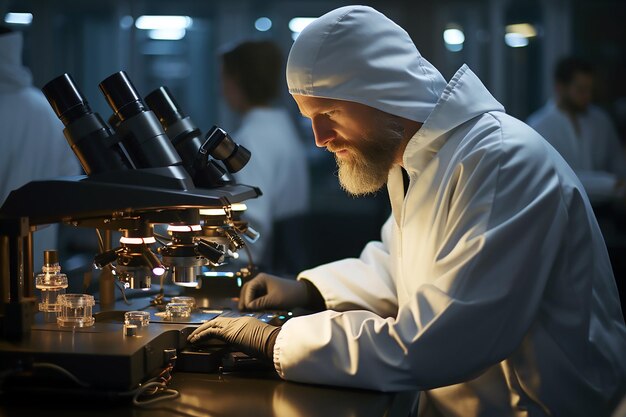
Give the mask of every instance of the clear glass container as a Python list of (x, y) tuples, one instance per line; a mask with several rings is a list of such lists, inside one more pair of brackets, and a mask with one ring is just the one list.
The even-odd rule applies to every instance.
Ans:
[(57, 320), (58, 325), (65, 327), (88, 327), (93, 325), (95, 320), (92, 314), (92, 309), (95, 304), (95, 301), (93, 296), (85, 294), (63, 294), (58, 297), (58, 302), (61, 306), (61, 310)]
[(189, 305), (192, 310), (196, 307), (196, 301), (194, 297), (186, 296), (176, 296), (171, 298), (171, 303), (183, 303)]
[(58, 297), (65, 293), (68, 283), (67, 275), (61, 273), (61, 268), (59, 264), (57, 251), (47, 249), (44, 253), (44, 262), (41, 273), (36, 275), (35, 280), (35, 287), (41, 291), (41, 301), (39, 304), (39, 311), (48, 313), (61, 311), (61, 305), (59, 304)]
[(191, 307), (186, 303), (168, 303), (166, 306), (166, 317), (171, 319), (178, 318), (189, 318), (191, 315)]
[(124, 325), (136, 325), (138, 328), (138, 330), (149, 325), (150, 317), (150, 312), (146, 311), (128, 311), (130, 312), (125, 312), (124, 317)]

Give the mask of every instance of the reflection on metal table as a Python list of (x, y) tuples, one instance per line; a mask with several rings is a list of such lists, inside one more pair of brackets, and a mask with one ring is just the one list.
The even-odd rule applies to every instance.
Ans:
[(411, 416), (417, 405), (417, 392), (407, 392), (391, 394), (369, 391), (305, 385), (280, 380), (275, 374), (267, 373), (208, 374), (194, 373), (175, 373), (170, 386), (182, 394), (177, 398), (141, 408), (128, 405), (80, 402), (79, 399), (65, 402), (61, 405), (26, 400), (16, 404), (0, 403), (0, 415), (10, 417), (37, 417), (44, 414), (49, 417), (64, 416), (64, 417), (85, 416), (96, 417), (100, 416), (133, 417), (194, 416), (267, 417), (273, 416), (288, 417), (316, 417), (371, 416), (404, 417)]

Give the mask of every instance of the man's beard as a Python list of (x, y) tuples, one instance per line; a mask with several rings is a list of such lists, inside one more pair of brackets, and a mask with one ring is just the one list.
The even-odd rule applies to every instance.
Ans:
[(345, 191), (354, 196), (362, 196), (375, 193), (381, 189), (387, 181), (389, 172), (393, 166), (403, 141), (404, 129), (395, 117), (389, 115), (381, 116), (380, 125), (384, 126), (353, 143), (342, 145), (336, 150), (347, 149), (348, 154), (342, 157), (335, 155), (338, 168), (338, 174), (340, 185)]

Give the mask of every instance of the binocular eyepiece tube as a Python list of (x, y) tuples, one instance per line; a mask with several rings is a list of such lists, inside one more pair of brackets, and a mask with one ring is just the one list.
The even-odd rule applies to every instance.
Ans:
[(239, 171), (246, 165), (252, 155), (249, 150), (242, 146), (237, 144), (226, 132), (217, 126), (214, 126), (205, 136), (205, 141), (200, 152), (206, 152), (216, 159), (222, 161), (230, 173), (235, 173)]
[(98, 114), (93, 112), (72, 78), (69, 74), (64, 74), (48, 82), (42, 90), (57, 116), (65, 125), (64, 134), (70, 146), (79, 160), (84, 171), (89, 175), (112, 171), (125, 170), (133, 167), (120, 146), (118, 139)]
[[(179, 166), (187, 171), (196, 187), (214, 187), (232, 183), (232, 178), (225, 172), (235, 173), (244, 167), (250, 158), (250, 153), (246, 148), (235, 143), (226, 132), (215, 126), (203, 137), (201, 132), (181, 109), (167, 88), (161, 87), (146, 96), (145, 103), (124, 71), (120, 71), (109, 76), (98, 85), (113, 113), (108, 125), (98, 114), (93, 111), (69, 74), (64, 74), (47, 83), (42, 90), (56, 114), (63, 123), (65, 136), (87, 175), (132, 169), (167, 167)], [(219, 165), (218, 160), (225, 166)]]
[(201, 187), (213, 187), (223, 185), (229, 182), (229, 178), (225, 176), (225, 171), (213, 161), (208, 161), (205, 155), (198, 154), (203, 143), (201, 131), (181, 109), (167, 87), (160, 87), (146, 96), (144, 100), (156, 115), (183, 162), (184, 167), (191, 176), (195, 185)]
[(154, 113), (146, 107), (125, 72), (121, 71), (110, 76), (101, 82), (99, 86), (109, 105), (113, 109), (117, 126), (114, 126), (132, 160), (137, 168), (165, 167), (182, 164), (182, 161)]
[(146, 96), (146, 102), (156, 114), (179, 154), (180, 154), (187, 169), (194, 178), (196, 184), (220, 177), (219, 166), (210, 160), (210, 156), (221, 161), (230, 173), (234, 173), (242, 169), (250, 159), (250, 152), (244, 147), (234, 142), (226, 132), (215, 126), (211, 129), (203, 139), (199, 130), (182, 110), (167, 87), (161, 87)]

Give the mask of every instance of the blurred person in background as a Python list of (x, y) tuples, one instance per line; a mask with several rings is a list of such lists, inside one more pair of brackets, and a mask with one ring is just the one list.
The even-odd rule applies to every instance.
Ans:
[(586, 61), (573, 57), (566, 57), (558, 61), (554, 71), (555, 95), (545, 106), (529, 117), (528, 124), (543, 136), (563, 157), (578, 175), (593, 205), (610, 202), (624, 197), (626, 193), (626, 162), (623, 149), (616, 130), (608, 114), (592, 103), (594, 76), (592, 65)]
[[(67, 143), (63, 134), (63, 125), (54, 113), (41, 91), (33, 86), (31, 73), (22, 63), (23, 34), (6, 27), (0, 27), (0, 122), (4, 131), (0, 138), (0, 202), (4, 202), (10, 192), (33, 180), (40, 180), (80, 174), (78, 162)], [(58, 225), (51, 225), (34, 233), (34, 267), (36, 271), (41, 268), (43, 250), (58, 248)], [(46, 204), (46, 199), (56, 196), (33, 196), (32, 204)]]
[(232, 135), (237, 142), (251, 151), (252, 157), (245, 169), (234, 175), (238, 183), (259, 187), (263, 194), (260, 198), (245, 201), (248, 208), (245, 217), (254, 229), (261, 233), (259, 240), (249, 246), (255, 263), (267, 269), (271, 267), (273, 236), (273, 222), (305, 213), (309, 206), (309, 174), (304, 145), (287, 111), (281, 106), (275, 105), (284, 82), (283, 58), (279, 47), (271, 41), (262, 40), (242, 42), (221, 54), (223, 95), (230, 108), (242, 116), (240, 127)]

